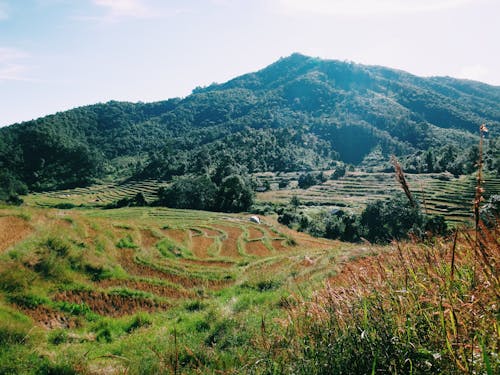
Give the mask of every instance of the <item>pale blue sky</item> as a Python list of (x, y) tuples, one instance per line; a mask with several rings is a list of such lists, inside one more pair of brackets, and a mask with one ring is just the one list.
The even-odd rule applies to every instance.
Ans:
[(235, 76), (260, 69), (280, 58), (296, 52), (323, 58), (347, 60), (402, 69), (421, 76), (444, 75), (474, 79), (500, 86), (500, 0), (219, 0), (0, 0), (0, 126), (27, 120), (73, 107), (111, 100), (152, 101), (188, 95), (194, 87), (225, 81)]

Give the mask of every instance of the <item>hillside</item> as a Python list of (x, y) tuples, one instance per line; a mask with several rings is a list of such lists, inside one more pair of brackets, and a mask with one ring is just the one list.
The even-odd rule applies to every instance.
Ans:
[[(334, 241), (313, 238), (305, 234), (294, 232), (267, 217), (261, 225), (250, 222), (247, 215), (232, 215), (183, 210), (140, 208), (103, 211), (95, 209), (63, 211), (47, 209), (0, 208), (0, 374), (73, 373), (168, 373), (169, 360), (156, 358), (155, 352), (169, 355), (161, 345), (169, 346), (173, 334), (177, 334), (182, 350), (182, 373), (197, 373), (196, 369), (208, 371), (211, 361), (219, 368), (230, 368), (246, 362), (249, 340), (257, 333), (262, 313), (270, 318), (281, 314), (280, 300), (299, 285), (304, 292), (335, 270), (347, 257), (368, 251)], [(189, 347), (196, 352), (189, 356)], [(197, 363), (197, 358), (206, 364)]]
[[(257, 72), (244, 75), (228, 82), (195, 89), (189, 97), (153, 103), (135, 103), (112, 102), (83, 107), (0, 129), (0, 179), (5, 190), (23, 191), (27, 188), (34, 191), (85, 186), (97, 179), (129, 177), (169, 179), (174, 176), (210, 168), (220, 160), (225, 159), (243, 166), (250, 172), (285, 171), (329, 168), (339, 161), (355, 164), (380, 164), (392, 153), (399, 155), (417, 155), (421, 152), (449, 147), (452, 155), (458, 158), (465, 148), (475, 143), (478, 124), (488, 123), (492, 142), (498, 136), (500, 127), (500, 88), (476, 82), (443, 77), (421, 78), (402, 71), (293, 54)], [(464, 172), (464, 167), (459, 165), (457, 172)], [(423, 164), (415, 169), (429, 167)]]
[(5, 374), (278, 374), (369, 373), (373, 372), (429, 374), (498, 373), (498, 278), (495, 272), (499, 259), (498, 229), (482, 230), (480, 257), (474, 254), (474, 231), (461, 230), (455, 241), (440, 239), (424, 244), (403, 242), (384, 247), (367, 244), (351, 244), (311, 237), (278, 224), (273, 217), (264, 217), (260, 224), (250, 222), (249, 215), (155, 208), (126, 208), (107, 210), (88, 208), (65, 210), (45, 208), (0, 206), (0, 373)]

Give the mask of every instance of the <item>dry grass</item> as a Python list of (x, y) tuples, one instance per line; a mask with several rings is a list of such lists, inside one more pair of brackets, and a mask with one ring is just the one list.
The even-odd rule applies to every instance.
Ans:
[(215, 246), (214, 245), (215, 240), (212, 238), (198, 235), (191, 237), (191, 245), (189, 248), (196, 258), (204, 259), (210, 257), (208, 250), (211, 246)]
[(0, 217), (0, 251), (3, 251), (21, 241), (29, 235), (33, 230), (31, 226), (24, 220), (20, 218), (7, 216), (8, 217)]
[(267, 247), (266, 247), (262, 241), (258, 240), (257, 241), (253, 241), (245, 243), (245, 251), (247, 254), (262, 257), (271, 255), (271, 253)]
[(243, 233), (242, 229), (232, 226), (226, 226), (219, 225), (213, 227), (224, 231), (227, 236), (228, 237), (223, 240), (219, 255), (223, 257), (235, 258), (239, 258), (242, 256), (239, 251), (238, 242)]
[[(475, 245), (474, 231), (462, 230), (454, 239), (438, 240), (432, 244), (394, 243), (391, 250), (375, 256), (361, 258), (346, 265), (339, 274), (329, 280), (324, 289), (318, 292), (308, 301), (297, 298), (289, 309), (289, 319), (284, 322), (286, 329), (294, 333), (285, 345), (282, 338), (276, 341), (287, 348), (275, 356), (289, 364), (296, 361), (305, 339), (315, 360), (321, 362), (325, 353), (335, 356), (334, 348), (341, 343), (346, 351), (353, 350), (360, 355), (363, 345), (367, 345), (366, 355), (373, 355), (366, 361), (365, 372), (372, 368), (390, 373), (400, 373), (410, 371), (410, 362), (414, 373), (425, 373), (425, 366), (432, 372), (459, 373), (497, 373), (500, 367), (497, 355), (499, 350), (498, 303), (500, 295), (499, 271), (500, 257), (500, 228), (489, 229), (481, 225), (479, 239), (479, 247)], [(384, 357), (398, 357), (397, 361), (384, 363)]]
[(187, 239), (188, 234), (186, 230), (178, 229), (165, 229), (163, 231), (166, 236), (180, 244), (184, 244)]

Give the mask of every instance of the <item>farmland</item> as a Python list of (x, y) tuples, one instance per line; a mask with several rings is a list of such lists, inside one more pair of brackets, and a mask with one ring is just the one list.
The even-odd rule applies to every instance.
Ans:
[[(386, 199), (401, 190), (392, 173), (372, 173), (356, 171), (349, 172), (342, 178), (338, 180), (329, 180), (319, 185), (312, 186), (308, 189), (299, 189), (296, 184), (300, 173), (282, 173), (278, 175), (271, 173), (266, 173), (255, 175), (261, 182), (268, 181), (273, 190), (257, 194), (257, 200), (263, 202), (288, 203), (293, 196), (297, 196), (303, 205), (315, 208), (331, 208), (346, 207), (355, 212), (360, 212), (367, 203), (380, 199)], [(428, 213), (442, 215), (451, 223), (457, 223), (471, 220), (471, 210), (474, 194), (475, 178), (471, 176), (462, 176), (456, 178), (449, 174), (440, 173), (438, 174), (430, 174), (406, 175), (410, 188), (421, 204), (422, 208)], [(486, 176), (484, 183), (486, 197), (495, 194), (500, 194), (500, 181), (498, 177)], [(280, 181), (286, 181), (288, 185), (285, 189), (278, 189)]]
[[(370, 202), (379, 199), (385, 199), (401, 190), (392, 173), (371, 173), (359, 171), (351, 171), (339, 180), (330, 180), (307, 189), (299, 189), (296, 184), (301, 172), (281, 173), (277, 174), (272, 172), (254, 174), (253, 176), (261, 185), (268, 181), (272, 190), (257, 193), (257, 203), (263, 205), (270, 203), (287, 204), (294, 195), (300, 199), (302, 205), (312, 209), (346, 208), (358, 213)], [(446, 173), (436, 173), (434, 174), (408, 174), (407, 179), (411, 189), (425, 211), (430, 214), (444, 215), (449, 223), (459, 223), (471, 220), (471, 208), (474, 195), (475, 178), (471, 176), (461, 176), (456, 178)], [(142, 193), (148, 202), (154, 201), (158, 190), (164, 183), (152, 179), (142, 181), (131, 181), (124, 183), (111, 183), (94, 185), (89, 187), (34, 194), (27, 198), (27, 203), (41, 207), (52, 207), (66, 204), (98, 207), (110, 204), (120, 199)], [(500, 177), (486, 176), (484, 183), (485, 197), (500, 193)], [(279, 183), (286, 183), (286, 188), (279, 188)], [(329, 176), (330, 171), (324, 173)]]
[[(230, 342), (236, 337), (255, 334), (262, 319), (271, 320), (282, 313), (279, 302), (291, 294), (311, 290), (327, 277), (332, 276), (351, 258), (372, 253), (377, 249), (314, 238), (290, 230), (267, 217), (259, 224), (249, 222), (249, 215), (233, 215), (161, 208), (130, 208), (107, 210), (88, 208), (61, 210), (25, 206), (21, 208), (4, 208), (0, 210), (0, 231), (2, 238), (0, 275), (1, 299), (0, 305), (2, 341), (13, 343), (11, 355), (22, 356), (14, 347), (33, 346), (38, 359), (27, 357), (17, 363), (10, 363), (8, 353), (1, 360), (2, 371), (24, 373), (29, 366), (36, 368), (38, 361), (51, 361), (63, 366), (99, 373), (110, 367), (118, 374), (126, 368), (133, 374), (152, 370), (142, 366), (174, 367), (166, 358), (157, 358), (158, 345), (171, 346), (174, 339), (195, 352), (183, 365), (186, 369), (201, 366), (190, 362), (202, 358), (207, 362), (219, 361), (217, 367), (222, 368), (245, 365), (238, 358), (246, 351), (241, 344)], [(20, 333), (24, 340), (12, 338), (6, 332)]]
[[(312, 237), (279, 224), (274, 215), (260, 216), (261, 223), (252, 222), (249, 214), (233, 214), (151, 207), (102, 208), (120, 199), (142, 193), (148, 202), (154, 200), (160, 183), (149, 180), (117, 184), (101, 184), (83, 188), (28, 195), (21, 207), (5, 206), (0, 208), (0, 339), (9, 349), (1, 352), (0, 373), (36, 373), (42, 372), (108, 374), (179, 373), (266, 373), (266, 367), (284, 361), (286, 367), (296, 362), (289, 359), (300, 346), (279, 350), (272, 346), (287, 340), (282, 327), (297, 329), (289, 340), (301, 340), (300, 326), (308, 320), (300, 317), (299, 301), (307, 300), (319, 290), (320, 299), (337, 289), (324, 289), (325, 281), (337, 284), (341, 295), (348, 295), (354, 286), (362, 294), (396, 270), (402, 273), (394, 246), (376, 246), (366, 243), (352, 244)], [(355, 171), (338, 180), (329, 180), (305, 190), (297, 188), (298, 173), (269, 173), (253, 175), (262, 185), (267, 179), (272, 190), (257, 193), (257, 205), (286, 204), (296, 195), (303, 209), (312, 210), (340, 207), (359, 212), (367, 202), (388, 197), (399, 189), (391, 173), (367, 173)], [(456, 178), (442, 174), (408, 175), (409, 183), (425, 210), (434, 213), (444, 213), (449, 221), (457, 224), (469, 218), (474, 181), (469, 175)], [(435, 267), (448, 281), (449, 241), (437, 242), (436, 254), (443, 257)], [(466, 234), (459, 242), (464, 271), (470, 262)], [(488, 194), (499, 193), (499, 179), (486, 178), (485, 187)], [(445, 354), (462, 358), (468, 344), (460, 344)], [(419, 257), (419, 252), (431, 248), (424, 245), (412, 245), (408, 257)], [(387, 292), (391, 301), (398, 301), (401, 286), (395, 285)], [(435, 272), (420, 258), (415, 258), (425, 272)], [(456, 313), (465, 314), (471, 311), (464, 303)], [(408, 283), (407, 276), (400, 274), (401, 282)], [(480, 333), (489, 338), (489, 327)], [(490, 305), (491, 299), (486, 294), (483, 301)], [(415, 310), (427, 317), (427, 309)], [(444, 345), (437, 336), (437, 347)], [(467, 280), (467, 272), (459, 274)]]

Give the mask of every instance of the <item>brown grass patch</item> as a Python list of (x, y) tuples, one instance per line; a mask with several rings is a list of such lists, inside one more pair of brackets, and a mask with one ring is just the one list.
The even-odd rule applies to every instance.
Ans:
[(266, 247), (262, 241), (250, 241), (252, 242), (247, 242), (245, 245), (245, 252), (250, 255), (254, 255), (263, 257), (264, 256), (269, 256), (271, 253), (267, 247)]
[(199, 227), (196, 229), (203, 230), (201, 231), (205, 232), (206, 236), (213, 237), (219, 237), (223, 235), (223, 234), (221, 231), (213, 229), (211, 229), (204, 227)]
[(177, 289), (170, 286), (154, 284), (142, 281), (134, 280), (127, 280), (110, 279), (101, 281), (97, 285), (101, 288), (123, 287), (134, 290), (139, 290), (145, 292), (151, 293), (162, 297), (169, 298), (177, 299), (182, 298), (188, 298), (193, 297), (194, 294), (190, 291)]
[(217, 226), (216, 228), (223, 230), (227, 234), (227, 238), (223, 241), (220, 252), (220, 256), (227, 257), (232, 257), (237, 258), (242, 257), (238, 250), (238, 238), (242, 235), (243, 231), (241, 229), (231, 226)]
[(248, 240), (253, 241), (251, 240), (255, 240), (262, 239), (264, 236), (264, 232), (259, 228), (257, 228), (249, 226), (250, 227), (247, 227), (249, 233)]
[(30, 225), (23, 220), (19, 218), (15, 217), (0, 217), (0, 251), (4, 251), (15, 244), (21, 241), (30, 234), (33, 230)]
[(286, 251), (289, 249), (288, 247), (284, 245), (285, 239), (276, 239), (271, 241), (272, 247), (277, 251)]
[(77, 327), (77, 322), (75, 318), (69, 317), (65, 314), (42, 305), (40, 305), (33, 309), (21, 308), (20, 309), (23, 313), (27, 315), (38, 325), (48, 329), (65, 328), (73, 328)]
[(153, 312), (161, 310), (166, 310), (169, 306), (167, 303), (155, 301), (150, 299), (139, 297), (133, 297), (118, 295), (111, 295), (104, 292), (96, 291), (66, 291), (57, 294), (53, 297), (55, 301), (63, 301), (76, 304), (85, 303), (93, 311), (97, 314), (114, 317), (120, 317), (126, 315), (131, 315), (138, 311), (142, 311)]
[(164, 232), (166, 236), (180, 244), (184, 244), (187, 238), (187, 231), (180, 229), (164, 229), (163, 232)]
[(208, 251), (209, 247), (213, 245), (214, 243), (214, 239), (212, 238), (207, 237), (198, 235), (199, 236), (192, 236), (191, 239), (191, 245), (190, 249), (192, 253), (193, 253), (195, 257), (204, 259), (205, 258), (209, 257)]
[(140, 231), (141, 237), (141, 243), (144, 248), (148, 249), (154, 246), (158, 240), (158, 238), (153, 234), (151, 230), (148, 230), (144, 229)]

